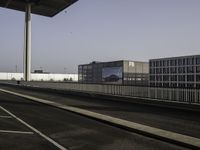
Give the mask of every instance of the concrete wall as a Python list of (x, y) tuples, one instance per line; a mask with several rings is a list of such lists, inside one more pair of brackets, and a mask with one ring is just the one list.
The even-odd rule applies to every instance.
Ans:
[[(36, 81), (63, 81), (65, 79), (67, 80), (78, 81), (78, 74), (50, 74), (40, 73), (42, 74), (36, 73), (32, 73), (31, 76), (31, 80)], [(23, 79), (23, 73), (0, 73), (0, 80), (19, 80)]]

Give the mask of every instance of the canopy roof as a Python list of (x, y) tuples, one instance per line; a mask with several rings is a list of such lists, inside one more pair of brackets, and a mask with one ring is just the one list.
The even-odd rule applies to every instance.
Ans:
[(61, 11), (68, 7), (77, 1), (79, 0), (0, 0), (0, 7), (2, 7), (17, 10), (21, 11), (25, 11), (26, 5), (28, 3), (32, 3), (32, 8), (31, 13), (40, 15), (50, 17), (52, 17), (57, 14)]

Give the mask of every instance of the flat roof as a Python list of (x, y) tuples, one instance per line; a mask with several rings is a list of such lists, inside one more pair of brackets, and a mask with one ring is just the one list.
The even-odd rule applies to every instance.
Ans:
[(193, 57), (200, 57), (200, 55), (187, 55), (183, 56), (177, 56), (167, 57), (155, 58), (148, 60), (151, 61), (164, 60), (169, 59), (167, 60), (172, 59), (179, 59)]
[(128, 62), (141, 63), (147, 64), (150, 62), (142, 61), (126, 60), (115, 60), (113, 61), (108, 61), (104, 62), (96, 61), (92, 61), (91, 63), (85, 64), (79, 64), (78, 66), (92, 65), (95, 64), (102, 64), (111, 63), (124, 62)]
[(25, 7), (27, 3), (27, 1), (31, 3), (32, 3), (32, 8), (31, 13), (44, 16), (51, 17), (55, 16), (57, 14), (61, 11), (68, 7), (77, 1), (79, 0), (0, 0), (0, 7), (11, 9), (12, 9), (25, 12)]

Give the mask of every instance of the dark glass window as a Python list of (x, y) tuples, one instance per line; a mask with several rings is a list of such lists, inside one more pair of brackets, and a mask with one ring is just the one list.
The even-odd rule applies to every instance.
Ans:
[(171, 87), (177, 87), (177, 84), (175, 83), (171, 83)]
[(169, 87), (169, 83), (163, 83), (163, 87)]
[(194, 73), (194, 67), (187, 67), (187, 72), (190, 73)]
[(156, 87), (162, 87), (162, 83), (156, 83)]
[(178, 81), (185, 81), (185, 76), (183, 75), (179, 75), (178, 77)]
[(196, 64), (198, 64), (199, 66), (200, 62), (200, 57), (197, 57), (196, 60)]
[(150, 80), (153, 81), (155, 81), (155, 76), (150, 76)]
[(153, 65), (152, 61), (150, 61), (150, 67), (154, 66)]
[(177, 85), (179, 86), (177, 87), (184, 88), (185, 86), (185, 84), (181, 83)]
[(156, 61), (153, 61), (153, 67), (156, 67)]
[(185, 67), (179, 67), (178, 69), (178, 73), (185, 73)]
[(193, 65), (194, 63), (194, 58), (187, 58), (187, 65)]
[(158, 67), (156, 70), (156, 74), (159, 74), (160, 73), (160, 69)]
[(187, 75), (187, 81), (194, 81), (194, 75)]
[(175, 66), (176, 64), (176, 60), (170, 60), (170, 64), (171, 66)]
[(183, 65), (183, 60), (182, 59), (178, 59), (178, 64), (179, 66)]
[(159, 67), (159, 61), (156, 61), (156, 67)]
[(168, 75), (164, 75), (163, 77), (163, 81), (169, 81), (169, 76)]
[(200, 66), (197, 66), (196, 68), (196, 72), (199, 73), (200, 73)]
[(186, 61), (184, 58), (183, 61), (183, 65), (187, 64), (185, 63)]
[(150, 68), (150, 74), (153, 74), (153, 70), (154, 69)]
[(155, 83), (150, 83), (150, 86), (154, 87), (155, 85)]
[(196, 81), (200, 81), (200, 75), (196, 75)]
[(160, 63), (160, 66), (163, 66), (163, 61), (161, 59)]
[(170, 68), (170, 72), (173, 73), (177, 73), (177, 68), (173, 67), (174, 68)]
[(194, 84), (187, 84), (187, 88), (193, 88), (194, 86)]
[(171, 77), (171, 81), (177, 81), (177, 76), (176, 75), (172, 75)]
[(169, 60), (164, 60), (163, 63), (164, 65), (162, 66), (169, 66)]

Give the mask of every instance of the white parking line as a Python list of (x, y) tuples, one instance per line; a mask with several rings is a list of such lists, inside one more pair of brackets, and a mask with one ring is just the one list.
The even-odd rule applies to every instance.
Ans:
[(20, 131), (6, 130), (0, 130), (0, 133), (8, 133), (21, 134), (35, 134), (32, 132)]
[(68, 149), (59, 144), (52, 139), (41, 132), (24, 121), (16, 116), (12, 113), (1, 106), (0, 105), (0, 109), (1, 109), (10, 115), (24, 125), (30, 129), (34, 132), (36, 133), (42, 137), (55, 146), (61, 150), (68, 150)]
[(2, 115), (1, 117), (0, 115), (0, 118), (4, 118), (9, 119), (13, 117), (11, 116)]

